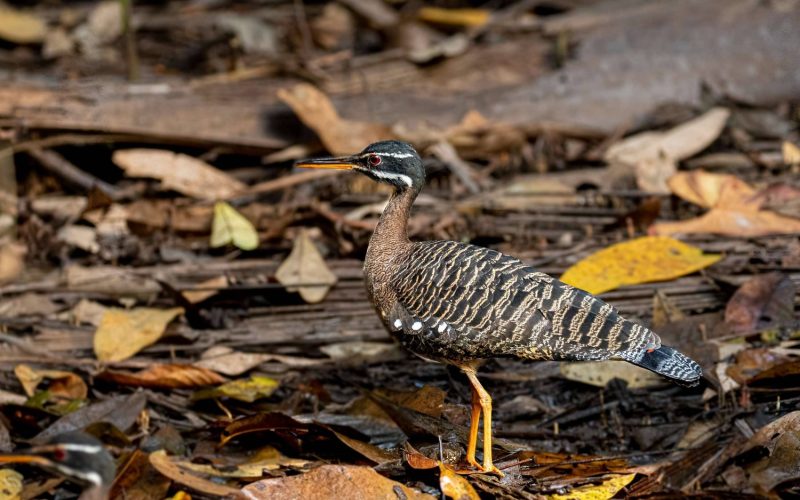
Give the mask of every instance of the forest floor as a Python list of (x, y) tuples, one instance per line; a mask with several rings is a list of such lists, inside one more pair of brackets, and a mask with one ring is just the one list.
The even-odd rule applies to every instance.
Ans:
[[(11, 2), (0, 10), (0, 265), (0, 452), (20, 450), (68, 430), (83, 429), (107, 443), (118, 463), (112, 498), (436, 498), (787, 497), (800, 494), (800, 327), (796, 289), (800, 280), (800, 3), (793, 1), (612, 1), (576, 0), (418, 3), (350, 0), (328, 3), (197, 1), (136, 3), (126, 17), (123, 2)], [(464, 472), (471, 387), (458, 369), (422, 360), (394, 345), (367, 299), (362, 270), (364, 251), (389, 191), (357, 175), (294, 169), (298, 158), (356, 153), (372, 141), (391, 138), (409, 141), (422, 154), (429, 177), (408, 227), (412, 240), (451, 239), (494, 248), (596, 294), (702, 364), (705, 376), (698, 387), (683, 388), (622, 363), (531, 363), (508, 359), (488, 359), (478, 374), (494, 400), (494, 458), (505, 477)], [(67, 498), (81, 487), (30, 467), (0, 470), (5, 489), (16, 480), (18, 498)]]

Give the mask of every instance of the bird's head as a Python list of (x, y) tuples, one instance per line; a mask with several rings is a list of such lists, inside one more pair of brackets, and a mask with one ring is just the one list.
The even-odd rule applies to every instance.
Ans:
[(425, 171), (420, 156), (410, 144), (400, 141), (391, 140), (372, 143), (361, 152), (352, 156), (304, 160), (296, 163), (298, 167), (307, 168), (350, 169), (360, 172), (376, 181), (392, 185), (398, 190), (412, 189), (417, 191), (422, 188), (425, 181)]
[(18, 453), (0, 455), (0, 463), (26, 463), (36, 465), (82, 483), (97, 487), (108, 488), (114, 480), (116, 467), (113, 458), (99, 440), (82, 432), (68, 432), (56, 436), (45, 444), (27, 449)]

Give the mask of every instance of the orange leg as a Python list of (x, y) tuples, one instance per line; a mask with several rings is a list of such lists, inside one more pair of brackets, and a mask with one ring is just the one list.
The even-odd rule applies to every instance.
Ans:
[[(473, 392), (472, 413), (470, 434), (470, 438), (468, 443), (467, 460), (472, 466), (478, 466), (474, 456), (475, 452), (477, 437), (478, 418), (479, 406), (483, 414), (483, 450), (484, 462), (482, 467), (477, 467), (484, 472), (496, 474), (501, 477), (505, 475), (493, 465), (492, 456), (492, 439), (491, 435), (492, 431), (491, 426), (492, 401), (490, 396), (487, 391), (483, 388), (478, 379), (474, 368), (469, 367), (462, 369), (468, 378), (472, 386)], [(478, 401), (477, 406), (475, 403), (476, 396)]]
[(477, 461), (475, 457), (477, 442), (478, 428), (481, 412), (481, 406), (479, 396), (473, 385), (471, 387), (472, 398), (471, 405), (471, 421), (469, 438), (467, 448), (467, 455), (466, 459), (469, 464), (477, 469), (481, 469), (480, 465)]

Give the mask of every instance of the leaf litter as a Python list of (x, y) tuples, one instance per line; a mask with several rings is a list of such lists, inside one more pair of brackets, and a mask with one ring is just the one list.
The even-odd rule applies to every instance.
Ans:
[[(800, 383), (796, 289), (798, 263), (797, 104), (769, 84), (791, 85), (791, 79), (725, 74), (730, 89), (764, 91), (751, 100), (714, 87), (715, 60), (703, 59), (703, 102), (682, 101), (693, 76), (681, 73), (659, 89), (679, 102), (653, 102), (649, 74), (619, 69), (605, 47), (628, 55), (620, 41), (662, 36), (659, 51), (679, 47), (692, 61), (716, 44), (694, 38), (719, 34), (702, 20), (726, 15), (725, 36), (759, 34), (781, 52), (775, 25), (792, 19), (785, 6), (711, 5), (687, 13), (681, 3), (595, 7), (567, 1), (555, 7), (513, 2), (498, 8), (457, 3), (419, 5), (349, 0), (335, 5), (278, 2), (266, 12), (254, 3), (134, 6), (132, 30), (126, 31), (118, 1), (72, 10), (61, 1), (3, 13), (14, 22), (0, 24), (0, 72), (10, 66), (18, 79), (0, 90), (0, 141), (7, 144), (0, 176), (0, 360), (5, 372), (0, 402), (0, 442), (4, 451), (80, 428), (108, 443), (120, 464), (112, 496), (134, 498), (300, 495), (413, 497), (596, 498), (631, 495), (753, 494), (776, 497), (797, 494), (795, 412)], [(505, 479), (465, 473), (464, 450), (469, 424), (470, 387), (457, 372), (414, 358), (389, 342), (364, 292), (362, 259), (386, 192), (352, 176), (293, 174), (292, 159), (354, 153), (373, 140), (410, 139), (421, 153), (430, 177), (408, 229), (414, 240), (451, 239), (497, 248), (605, 298), (623, 314), (656, 329), (664, 339), (700, 361), (709, 380), (697, 389), (679, 389), (628, 365), (487, 361), (480, 376), (494, 398), (495, 455)], [(75, 497), (80, 487), (26, 467), (20, 480), (26, 497)], [(591, 58), (592, 90), (574, 87), (586, 65)], [(664, 54), (639, 43), (643, 58), (663, 64)], [(76, 85), (41, 88), (34, 82), (66, 78)], [(759, 60), (764, 76), (782, 62)], [(574, 122), (560, 123), (566, 101)], [(87, 74), (97, 74), (103, 90), (89, 84)], [(740, 54), (730, 67), (748, 67)], [(627, 67), (643, 68), (631, 55)]]

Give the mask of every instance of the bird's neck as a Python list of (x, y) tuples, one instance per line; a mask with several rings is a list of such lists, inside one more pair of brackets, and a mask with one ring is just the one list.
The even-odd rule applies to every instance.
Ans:
[(391, 196), (382, 214), (371, 238), (367, 252), (366, 259), (367, 267), (376, 271), (389, 265), (389, 261), (411, 245), (408, 235), (407, 227), (412, 205), (418, 194), (419, 189), (406, 189), (401, 191), (395, 191)]

